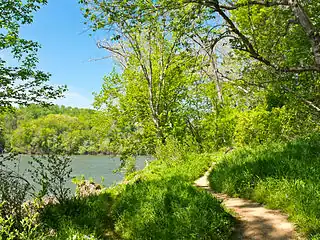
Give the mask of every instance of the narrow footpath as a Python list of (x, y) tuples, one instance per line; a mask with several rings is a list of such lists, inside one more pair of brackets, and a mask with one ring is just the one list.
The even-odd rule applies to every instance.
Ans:
[(294, 225), (288, 221), (286, 216), (279, 211), (267, 209), (260, 204), (247, 200), (239, 198), (231, 198), (226, 195), (213, 192), (210, 187), (208, 177), (212, 168), (206, 172), (204, 176), (195, 181), (195, 186), (206, 190), (212, 194), (215, 197), (222, 200), (224, 207), (232, 213), (234, 213), (238, 221), (233, 240), (283, 240), (296, 239), (295, 234)]

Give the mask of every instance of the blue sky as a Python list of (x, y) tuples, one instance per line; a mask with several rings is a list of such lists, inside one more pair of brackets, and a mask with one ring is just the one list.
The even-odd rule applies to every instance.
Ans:
[(39, 52), (39, 69), (52, 73), (51, 82), (52, 85), (65, 84), (68, 86), (69, 90), (65, 98), (57, 101), (56, 103), (76, 107), (90, 107), (93, 101), (92, 92), (99, 91), (103, 81), (103, 76), (112, 71), (113, 63), (111, 59), (96, 61), (88, 61), (91, 59), (96, 59), (107, 55), (107, 51), (96, 48), (97, 35), (90, 38), (88, 31), (84, 32), (86, 28), (84, 24), (84, 20), (81, 14), (80, 7), (77, 0), (49, 0), (48, 5), (44, 6), (35, 14), (34, 23), (30, 25), (23, 26), (21, 30), (21, 37), (28, 39), (38, 41), (42, 46)]

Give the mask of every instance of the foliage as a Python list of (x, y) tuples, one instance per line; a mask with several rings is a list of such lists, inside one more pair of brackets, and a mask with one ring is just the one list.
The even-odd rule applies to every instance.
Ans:
[(115, 206), (114, 212), (116, 220), (115, 229), (125, 239), (222, 239), (229, 239), (232, 231), (230, 216), (224, 212), (218, 200), (213, 199), (211, 195), (204, 192), (200, 193), (182, 178), (178, 176), (164, 179), (146, 181), (133, 185), (127, 186), (119, 201)]
[[(178, 148), (175, 155), (171, 154), (169, 158), (165, 155), (158, 155), (158, 159), (152, 162), (146, 169), (137, 172), (129, 177), (129, 182), (120, 190), (120, 194), (116, 198), (112, 211), (115, 222), (115, 230), (123, 239), (229, 239), (232, 232), (232, 227), (233, 223), (229, 215), (225, 213), (221, 207), (219, 202), (206, 192), (197, 190), (192, 184), (195, 179), (201, 175), (212, 161), (212, 157), (207, 155), (183, 154)], [(167, 146), (167, 152), (170, 152), (176, 144), (170, 140)], [(157, 152), (160, 153), (166, 147), (162, 146)]]
[[(98, 47), (106, 49), (120, 67), (104, 78), (101, 91), (95, 94), (95, 106), (99, 111), (74, 109), (54, 106), (44, 108), (34, 105), (19, 108), (14, 112), (0, 114), (0, 148), (25, 153), (50, 153), (57, 150), (69, 153), (108, 153), (121, 154), (122, 165), (128, 173), (124, 184), (103, 191), (101, 195), (68, 199), (63, 184), (70, 173), (70, 162), (62, 157), (35, 158), (35, 181), (42, 186), (43, 195), (48, 191), (57, 196), (60, 203), (47, 205), (41, 215), (42, 221), (55, 232), (51, 238), (62, 239), (100, 238), (147, 239), (230, 239), (233, 223), (231, 217), (225, 213), (216, 199), (192, 186), (193, 180), (201, 175), (214, 159), (209, 155), (189, 152), (212, 152), (225, 147), (243, 147), (225, 158), (211, 176), (211, 183), (217, 190), (254, 199), (288, 212), (303, 231), (314, 237), (319, 233), (319, 182), (318, 178), (319, 146), (319, 135), (293, 140), (308, 133), (319, 131), (320, 94), (320, 64), (319, 5), (318, 1), (257, 1), (239, 0), (229, 1), (107, 0), (80, 0), (88, 26), (93, 31), (103, 31), (107, 40), (98, 42)], [(19, 62), (18, 67), (8, 67), (4, 60), (0, 60), (0, 73), (4, 90), (0, 99), (0, 107), (10, 106), (14, 103), (27, 104), (31, 102), (43, 103), (62, 94), (63, 88), (56, 89), (46, 85), (49, 75), (36, 70), (38, 44), (19, 38), (19, 25), (32, 23), (32, 13), (47, 1), (31, 0), (26, 2), (12, 1), (0, 3), (0, 26), (5, 29), (0, 35), (0, 50), (8, 49)], [(158, 159), (143, 170), (135, 171), (135, 155), (152, 153)], [(8, 200), (15, 187), (28, 190), (29, 184), (17, 183), (13, 188), (7, 179), (1, 189), (1, 197)], [(4, 179), (12, 173), (8, 170), (0, 176)], [(26, 197), (24, 190), (18, 200)], [(12, 179), (20, 179), (15, 174)], [(271, 143), (282, 141), (289, 143)], [(5, 222), (10, 225), (8, 217)]]
[[(20, 25), (30, 24), (33, 22), (33, 18), (32, 14), (39, 9), (41, 5), (46, 4), (47, 0), (30, 0), (26, 2), (18, 0), (13, 1), (1, 1), (0, 6), (0, 10), (1, 14), (0, 19), (0, 27), (1, 31), (0, 36), (0, 51), (5, 51), (6, 55), (6, 58), (0, 57), (0, 85), (1, 89), (0, 100), (0, 108), (3, 109), (7, 107), (11, 107), (15, 104), (20, 104), (24, 105), (32, 103), (47, 103), (51, 99), (55, 99), (62, 96), (63, 92), (67, 89), (64, 87), (54, 87), (47, 84), (50, 76), (49, 74), (35, 69), (38, 62), (37, 53), (40, 46), (39, 43), (24, 39), (20, 37)], [(11, 58), (16, 64), (13, 66), (8, 66)]]
[(40, 185), (41, 189), (37, 197), (41, 199), (45, 196), (52, 195), (57, 201), (61, 203), (67, 200), (71, 194), (70, 189), (66, 187), (66, 183), (71, 179), (70, 175), (72, 171), (71, 166), (72, 161), (70, 157), (66, 156), (58, 155), (58, 152), (52, 152), (47, 155), (41, 156), (32, 156), (32, 161), (29, 162), (33, 169), (29, 169), (32, 174), (31, 177), (34, 183)]
[(286, 143), (272, 143), (253, 148), (243, 148), (235, 151), (225, 157), (216, 167), (210, 175), (210, 183), (214, 190), (235, 196), (239, 196), (252, 199), (265, 204), (271, 208), (280, 209), (289, 214), (291, 220), (296, 223), (300, 230), (312, 236), (320, 233), (319, 210), (319, 192), (320, 194), (319, 169), (320, 158), (319, 154), (320, 136), (316, 134)]
[[(0, 156), (0, 169), (1, 167), (0, 177), (0, 239), (25, 239), (29, 240), (34, 239), (45, 239), (46, 232), (43, 225), (39, 220), (39, 214), (44, 204), (47, 204), (49, 194), (53, 194), (59, 202), (65, 201), (70, 195), (70, 190), (63, 186), (70, 175), (70, 158), (56, 155), (40, 156), (34, 157), (33, 163), (34, 169), (29, 169), (33, 182), (25, 178), (27, 171), (21, 173), (19, 170), (19, 156), (12, 154), (8, 154)], [(38, 193), (36, 184), (40, 184), (42, 188), (42, 192)]]
[(19, 157), (13, 154), (7, 155), (1, 155), (0, 158), (0, 202), (3, 202), (0, 214), (3, 217), (13, 215), (19, 222), (23, 217), (23, 209), (22, 205), (31, 195), (34, 189), (31, 183), (18, 171), (19, 167)]
[(100, 112), (88, 109), (80, 109), (54, 105), (47, 107), (33, 105), (29, 105), (31, 106), (18, 108), (13, 112), (7, 112), (0, 115), (0, 121), (4, 127), (2, 131), (4, 150), (22, 153), (46, 153), (57, 149), (66, 153), (73, 154), (85, 154), (110, 153), (112, 149), (110, 145), (111, 138), (108, 136), (110, 129), (109, 119), (107, 119), (105, 114)]
[[(231, 216), (225, 212), (218, 201), (205, 191), (199, 190), (192, 185), (194, 180), (205, 171), (213, 160), (212, 155), (183, 154), (181, 148), (176, 149), (176, 155), (172, 149), (177, 146), (176, 140), (170, 140), (166, 145), (157, 150), (158, 154), (158, 159), (152, 162), (144, 169), (136, 172), (127, 177), (124, 183), (102, 191), (99, 195), (95, 195), (84, 197), (76, 197), (62, 204), (48, 205), (42, 215), (42, 221), (56, 232), (55, 239), (69, 239), (73, 236), (91, 236), (95, 239), (199, 239), (229, 239), (232, 232), (234, 222)], [(169, 157), (161, 152), (173, 152)]]
[(21, 125), (21, 127), (14, 131), (12, 137), (12, 144), (16, 147), (19, 152), (24, 152), (18, 150), (20, 149), (26, 148), (27, 152), (36, 153), (37, 151), (41, 153), (46, 153), (52, 150), (59, 148), (62, 143), (62, 138), (68, 131), (71, 132), (79, 125), (76, 118), (67, 116), (59, 115), (50, 115), (33, 121), (27, 122)]
[(54, 233), (51, 239), (105, 239), (109, 232), (112, 233), (113, 229), (113, 223), (110, 216), (110, 207), (112, 200), (109, 193), (106, 192), (99, 195), (93, 195), (82, 198), (74, 197), (59, 204), (48, 204), (43, 210), (40, 215), (40, 219), (43, 224)]
[(199, 121), (200, 128), (198, 127), (199, 131), (204, 141), (204, 146), (205, 146), (204, 150), (208, 152), (214, 152), (224, 147), (228, 147), (233, 146), (234, 142), (235, 127), (238, 121), (238, 117), (241, 111), (237, 108), (227, 107), (227, 106), (214, 113), (210, 114)]
[[(26, 240), (45, 239), (45, 236), (41, 229), (39, 224), (38, 223), (38, 218), (39, 214), (37, 213), (32, 213), (25, 204), (23, 207), (26, 214), (20, 222), (21, 224), (18, 229), (17, 227), (16, 229), (16, 220), (13, 215), (1, 216), (0, 214), (0, 239), (13, 240), (17, 239)], [(0, 210), (2, 213), (5, 202), (3, 202), (0, 206)]]
[[(303, 136), (312, 131), (319, 131), (319, 126), (308, 119), (300, 119), (301, 115), (295, 111), (284, 106), (281, 108), (273, 108), (269, 111), (262, 107), (258, 107), (252, 110), (242, 112), (237, 115), (238, 119), (236, 122), (234, 133), (234, 143), (236, 146), (257, 145), (264, 143), (278, 141), (286, 141), (291, 140), (299, 136)], [(295, 127), (299, 125), (299, 128)]]
[[(122, 67), (121, 71), (106, 77), (100, 93), (96, 95), (95, 106), (105, 110), (112, 119), (118, 118), (114, 123), (114, 134), (117, 139), (115, 147), (121, 154), (129, 155), (145, 152), (153, 153), (157, 141), (166, 142), (167, 137), (171, 136), (191, 146), (196, 150), (202, 150), (203, 138), (199, 134), (198, 123), (202, 117), (212, 112), (213, 104), (216, 99), (216, 92), (207, 94), (206, 88), (211, 89), (214, 84), (212, 79), (206, 75), (202, 74), (204, 64), (203, 60), (208, 58), (185, 47), (184, 33), (179, 30), (173, 31), (172, 27), (168, 22), (173, 19), (173, 15), (166, 15), (161, 10), (145, 12), (146, 7), (156, 9), (155, 2), (135, 1), (129, 6), (120, 1), (81, 1), (84, 5), (83, 14), (88, 20), (88, 24), (93, 31), (103, 30), (107, 37), (107, 41), (99, 41), (98, 46), (109, 51)], [(196, 14), (189, 8), (184, 17), (188, 18), (188, 12), (195, 18)]]
[[(269, 104), (269, 108), (287, 106), (287, 110), (295, 110), (301, 119), (305, 117), (305, 112), (313, 113), (319, 120), (319, 56), (319, 49), (315, 49), (315, 41), (309, 32), (319, 32), (319, 26), (314, 16), (317, 13), (313, 10), (318, 8), (318, 4), (313, 1), (307, 2), (294, 1), (285, 6), (281, 3), (268, 6), (268, 4), (251, 4), (247, 1), (238, 1), (235, 5), (234, 10), (230, 11), (230, 19), (233, 24), (229, 24), (228, 28), (237, 35), (235, 39), (231, 39), (231, 45), (235, 50), (233, 58), (241, 67), (238, 71), (237, 75), (242, 77), (239, 85), (251, 92), (262, 92), (268, 100)], [(301, 18), (306, 18), (310, 25), (307, 27)], [(238, 70), (233, 70), (231, 74), (226, 75), (230, 77)]]
[[(245, 1), (229, 1), (224, 4), (220, 1), (215, 1), (205, 4), (200, 1), (132, 1), (129, 5), (122, 1), (91, 1), (81, 1), (84, 15), (88, 20), (88, 24), (93, 31), (103, 31), (108, 40), (99, 42), (98, 46), (107, 50), (121, 66), (121, 70), (106, 77), (100, 93), (96, 95), (95, 105), (106, 112), (106, 117), (113, 120), (110, 134), (115, 141), (111, 144), (115, 151), (123, 155), (124, 163), (132, 155), (144, 153), (153, 153), (158, 139), (164, 143), (170, 135), (195, 151), (213, 151), (225, 146), (253, 144), (270, 141), (292, 139), (316, 128), (319, 117), (319, 75), (317, 71), (310, 71), (316, 60), (316, 52), (310, 52), (312, 41), (293, 6), (280, 4), (258, 4)], [(317, 3), (312, 2), (295, 6), (309, 16), (314, 27), (318, 27), (313, 18)], [(282, 30), (284, 35), (279, 35), (278, 25)], [(296, 22), (291, 21), (293, 17), (297, 18)]]

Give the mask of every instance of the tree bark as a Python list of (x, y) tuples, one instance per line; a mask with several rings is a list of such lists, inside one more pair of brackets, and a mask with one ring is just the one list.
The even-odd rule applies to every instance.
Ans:
[(289, 5), (291, 8), (296, 18), (298, 19), (299, 23), (302, 27), (307, 35), (312, 46), (313, 54), (315, 59), (315, 63), (318, 68), (319, 66), (319, 71), (320, 69), (320, 33), (316, 31), (316, 30), (309, 17), (302, 5), (297, 1), (299, 0), (288, 0)]

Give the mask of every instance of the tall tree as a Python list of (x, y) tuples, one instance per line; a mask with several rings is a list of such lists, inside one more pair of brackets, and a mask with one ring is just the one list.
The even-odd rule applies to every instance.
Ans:
[[(156, 13), (165, 17), (167, 26), (170, 26), (173, 33), (179, 32), (189, 39), (184, 42), (195, 41), (209, 57), (211, 66), (207, 73), (216, 83), (218, 98), (222, 100), (221, 88), (222, 82), (228, 82), (247, 92), (246, 87), (258, 84), (260, 89), (278, 89), (279, 94), (291, 94), (291, 98), (301, 102), (319, 112), (319, 97), (317, 93), (319, 89), (320, 57), (320, 25), (318, 15), (320, 10), (318, 1), (282, 0), (214, 0), (210, 1), (194, 0), (181, 0), (171, 1), (167, 0), (147, 1), (143, 0), (129, 1), (119, 1), (96, 0), (92, 1), (83, 1), (87, 4), (99, 5), (107, 14), (94, 17), (96, 29), (102, 26), (107, 22), (112, 25), (115, 19), (124, 21), (127, 26), (126, 30), (132, 29), (139, 24), (145, 26), (150, 24), (150, 17)], [(226, 71), (221, 71), (221, 55), (214, 50), (220, 42), (232, 49), (233, 59), (241, 66), (236, 73), (230, 69)], [(92, 17), (92, 8), (88, 7), (86, 13)], [(261, 76), (268, 76), (271, 78), (263, 82)], [(239, 85), (239, 79), (246, 82), (245, 86)], [(252, 74), (258, 77), (252, 78)], [(260, 82), (255, 82), (259, 78)]]
[[(183, 125), (192, 126), (192, 119), (181, 113), (194, 106), (192, 102), (193, 98), (187, 99), (195, 82), (200, 78), (199, 72), (200, 66), (198, 59), (194, 53), (188, 51), (182, 38), (184, 35), (178, 30), (172, 32), (172, 26), (168, 24), (169, 19), (173, 19), (171, 15), (157, 10), (157, 6), (153, 2), (139, 1), (133, 2), (107, 1), (83, 1), (85, 4), (84, 14), (89, 20), (89, 24), (93, 30), (107, 30), (106, 33), (109, 38), (105, 41), (99, 42), (98, 46), (107, 50), (113, 54), (121, 64), (124, 70), (123, 79), (125, 88), (120, 91), (127, 96), (134, 91), (131, 89), (141, 88), (135, 91), (141, 91), (148, 104), (144, 111), (148, 113), (156, 131), (157, 137), (164, 142), (168, 132), (175, 128), (176, 121), (180, 121)], [(147, 16), (144, 12), (139, 13), (139, 9), (147, 6), (152, 10)], [(100, 96), (110, 92), (110, 90), (101, 92)], [(108, 87), (115, 87), (119, 85), (114, 83), (113, 86), (108, 85)], [(145, 103), (144, 99), (139, 103)], [(137, 19), (133, 18), (134, 15)]]
[(204, 11), (210, 9), (212, 13), (212, 21), (206, 23), (214, 28), (217, 27), (220, 31), (213, 32), (213, 46), (223, 39), (233, 49), (234, 59), (241, 67), (236, 75), (238, 79), (234, 79), (234, 71), (230, 70), (230, 74), (224, 74), (219, 71), (220, 77), (226, 81), (237, 82), (241, 80), (246, 88), (255, 87), (257, 91), (263, 89), (274, 92), (278, 95), (287, 95), (281, 100), (288, 99), (293, 102), (293, 106), (300, 102), (320, 113), (319, 103), (320, 71), (320, 26), (318, 16), (320, 8), (318, 1), (280, 0), (261, 0), (257, 1), (247, 0), (215, 1), (188, 0), (168, 2), (164, 0), (158, 2), (162, 7), (178, 9), (196, 5)]
[[(299, 73), (307, 71), (313, 71), (320, 72), (320, 45), (319, 22), (317, 17), (319, 10), (319, 3), (315, 1), (285, 0), (241, 0), (221, 1), (215, 0), (211, 1), (191, 0), (175, 1), (179, 4), (197, 4), (212, 9), (213, 12), (219, 15), (225, 24), (225, 30), (233, 34), (233, 47), (238, 50), (248, 53), (253, 58), (279, 71)], [(277, 47), (278, 44), (283, 44), (291, 37), (294, 32), (296, 34), (296, 38), (305, 43), (302, 47), (295, 46), (294, 52), (299, 53), (304, 53), (308, 61), (302, 62), (294, 62), (285, 64), (277, 59), (272, 59), (273, 56), (267, 53), (275, 53), (280, 50)], [(278, 34), (273, 39), (269, 39), (269, 43), (266, 47), (256, 43), (261, 40), (259, 36), (267, 32), (270, 26), (269, 32), (273, 31), (274, 27), (278, 27)], [(286, 48), (288, 56), (292, 51), (287, 44)], [(278, 24), (272, 27), (269, 23)], [(271, 41), (273, 46), (270, 48)]]

